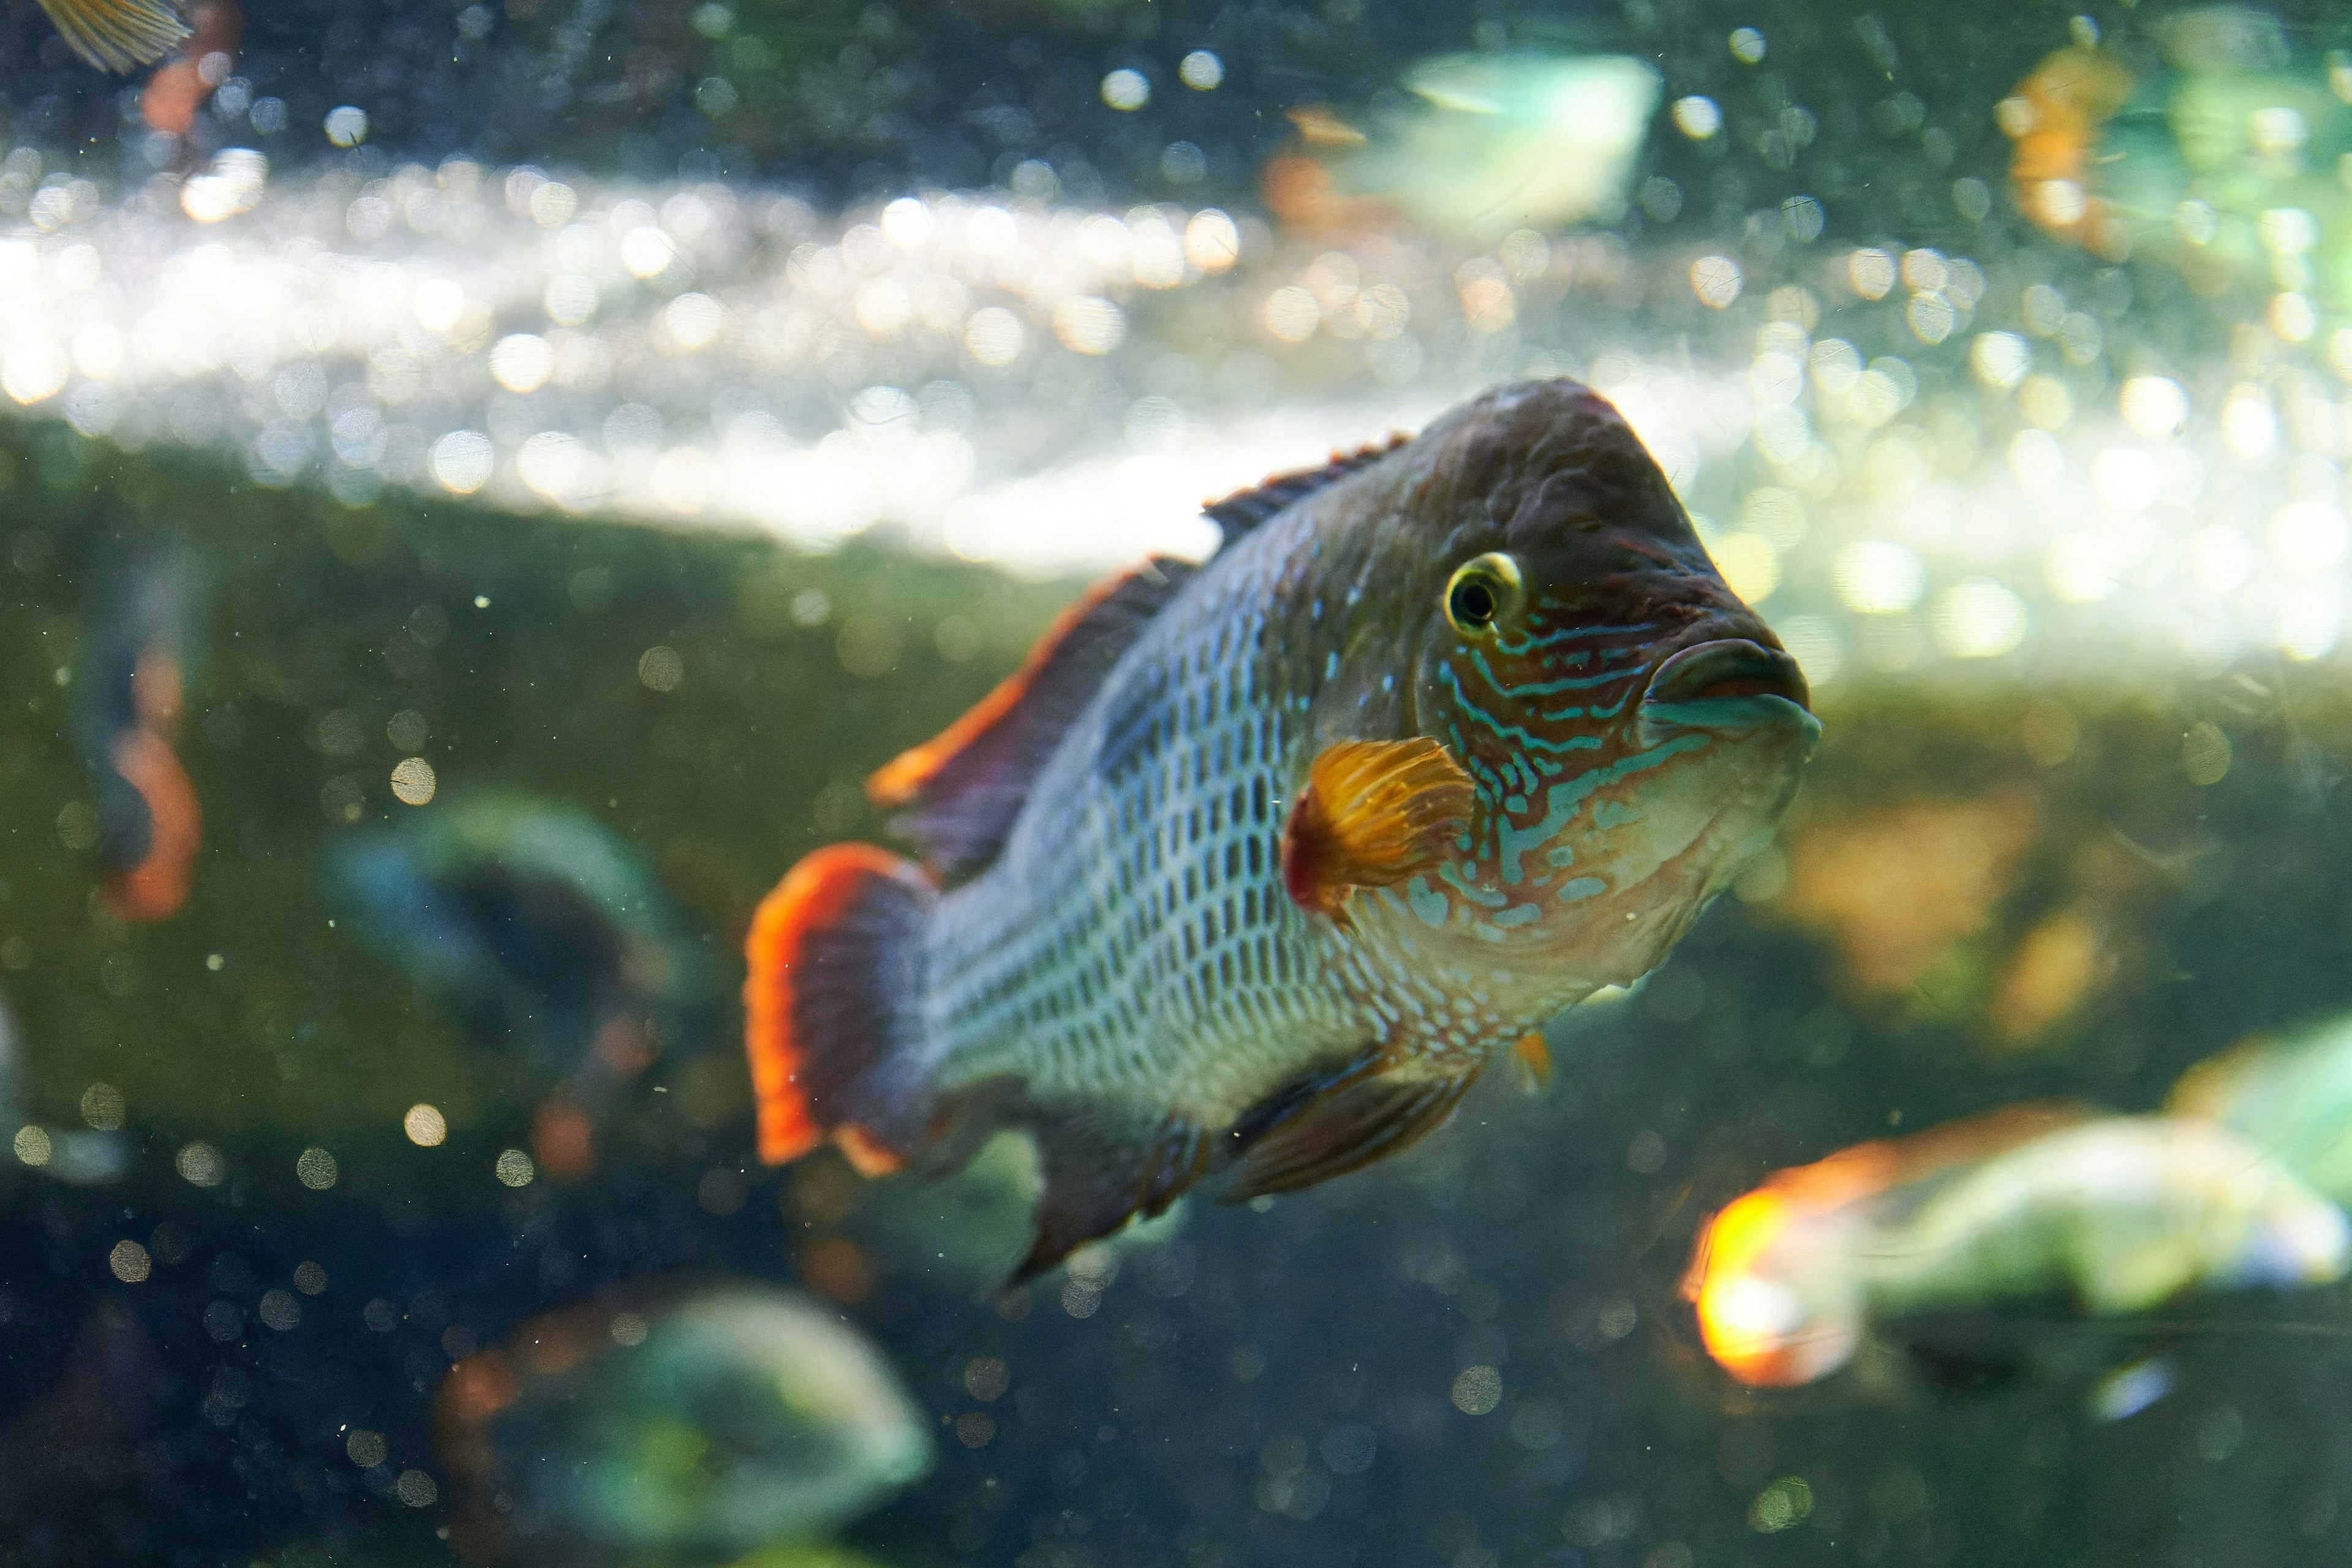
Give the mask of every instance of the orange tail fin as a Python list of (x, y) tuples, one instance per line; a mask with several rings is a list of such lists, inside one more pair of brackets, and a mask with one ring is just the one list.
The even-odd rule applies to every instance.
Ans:
[(841, 843), (811, 853), (791, 870), (760, 905), (746, 940), (746, 1042), (757, 1106), (760, 1158), (772, 1165), (796, 1159), (832, 1136), (860, 1171), (872, 1174), (894, 1169), (926, 1141), (929, 1096), (911, 1052), (919, 1043), (919, 937), (937, 892), (912, 863), (871, 846)]

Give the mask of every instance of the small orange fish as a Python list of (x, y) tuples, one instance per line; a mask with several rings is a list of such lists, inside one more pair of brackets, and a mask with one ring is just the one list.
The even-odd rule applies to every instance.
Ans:
[(175, 915), (188, 896), (202, 835), (202, 812), (194, 786), (171, 743), (182, 712), (183, 563), (175, 554), (143, 559), (128, 569), (108, 593), (95, 634), (92, 665), (85, 679), (84, 746), (100, 787), (100, 848), (107, 866), (104, 892), (110, 910), (127, 921), (157, 921)]
[(1666, 480), (1612, 406), (1580, 384), (1553, 380), (1492, 391), (1412, 439), (1340, 458), (1211, 507), (1225, 541), (1204, 566), (1158, 560), (1097, 590), (970, 716), (874, 774), (868, 792), (919, 846), (920, 865), (862, 844), (824, 847), (795, 867), (761, 907), (747, 940), (746, 1024), (763, 1159), (781, 1163), (831, 1139), (862, 1172), (956, 1159), (999, 1124), (1026, 1129), (1046, 1176), (1025, 1275), (1220, 1171), (1234, 1198), (1307, 1186), (1398, 1151), (1444, 1121), (1475, 1077), (1566, 1005), (1654, 966), (1709, 899), (1769, 839), (1817, 734), (1798, 667), (1717, 575)]

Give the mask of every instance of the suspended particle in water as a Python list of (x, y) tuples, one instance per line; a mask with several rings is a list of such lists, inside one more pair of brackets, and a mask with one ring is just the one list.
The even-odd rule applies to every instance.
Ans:
[(120, 1091), (109, 1084), (99, 1082), (89, 1085), (80, 1099), (80, 1110), (86, 1124), (98, 1131), (115, 1131), (122, 1126), (126, 1112), (125, 1101)]
[(1187, 87), (1198, 91), (1207, 91), (1217, 88), (1223, 79), (1224, 70), (1221, 58), (1210, 50), (1201, 49), (1187, 53), (1180, 62), (1178, 69), (1179, 79)]
[(615, 1314), (608, 1327), (608, 1332), (614, 1343), (630, 1348), (644, 1342), (649, 1331), (649, 1321), (641, 1314), (625, 1311)]
[(677, 649), (667, 645), (657, 645), (646, 650), (638, 661), (637, 671), (640, 681), (648, 689), (660, 693), (674, 691), (682, 682), (685, 671), (683, 658)]
[(438, 785), (436, 773), (429, 761), (420, 756), (404, 758), (393, 768), (390, 777), (391, 789), (395, 797), (404, 804), (413, 806), (422, 806), (433, 799)]
[(1450, 1394), (1451, 1401), (1457, 1409), (1467, 1415), (1482, 1415), (1492, 1412), (1500, 1403), (1502, 1389), (1500, 1374), (1496, 1367), (1481, 1363), (1464, 1369), (1454, 1381)]
[(193, 1142), (180, 1148), (175, 1156), (175, 1167), (181, 1176), (194, 1185), (207, 1188), (218, 1185), (226, 1178), (226, 1162), (215, 1147), (202, 1142)]
[(1100, 96), (1106, 104), (1115, 110), (1130, 112), (1141, 109), (1150, 101), (1150, 84), (1140, 72), (1129, 68), (1121, 68), (1107, 73), (1100, 85)]
[(255, 1312), (264, 1325), (276, 1331), (286, 1332), (298, 1326), (301, 1318), (300, 1303), (293, 1294), (280, 1288), (273, 1288), (263, 1295)]
[(962, 1373), (961, 1383), (965, 1392), (971, 1397), (983, 1403), (992, 1403), (1009, 1390), (1011, 1377), (1007, 1363), (997, 1357), (975, 1357), (967, 1362)]
[(152, 1272), (152, 1262), (148, 1250), (137, 1241), (126, 1238), (116, 1243), (109, 1256), (109, 1266), (115, 1278), (125, 1283), (138, 1283), (146, 1280)]
[(1777, 1533), (1801, 1524), (1811, 1512), (1813, 1500), (1809, 1483), (1801, 1477), (1787, 1477), (1771, 1482), (1759, 1492), (1750, 1505), (1748, 1519), (1750, 1528), (1760, 1533)]
[(446, 1120), (442, 1112), (434, 1105), (420, 1102), (409, 1108), (403, 1119), (404, 1131), (412, 1142), (420, 1147), (437, 1147), (446, 1141), (447, 1131)]
[(384, 1463), (387, 1456), (387, 1446), (382, 1434), (364, 1428), (354, 1428), (347, 1437), (345, 1446), (347, 1455), (354, 1465), (364, 1469)]
[(500, 1152), (494, 1164), (494, 1173), (499, 1183), (510, 1187), (519, 1188), (528, 1185), (535, 1179), (536, 1169), (530, 1156), (520, 1149), (509, 1148)]
[(339, 1178), (339, 1166), (333, 1155), (323, 1148), (314, 1146), (305, 1149), (296, 1162), (297, 1177), (307, 1189), (323, 1191), (333, 1187)]
[(438, 1498), (437, 1485), (432, 1477), (423, 1470), (411, 1468), (402, 1472), (394, 1485), (394, 1495), (403, 1504), (415, 1508), (430, 1507)]
[(2185, 732), (2182, 742), (2182, 763), (2185, 773), (2193, 785), (2204, 787), (2219, 783), (2229, 772), (2232, 760), (2232, 748), (2227, 734), (2211, 722), (2200, 721)]
[(328, 1278), (324, 1268), (315, 1261), (306, 1260), (297, 1266), (292, 1275), (296, 1289), (303, 1294), (315, 1296), (324, 1292), (328, 1286)]

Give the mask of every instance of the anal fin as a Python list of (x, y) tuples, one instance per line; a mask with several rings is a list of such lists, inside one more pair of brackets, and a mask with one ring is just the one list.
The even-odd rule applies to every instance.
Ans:
[(1030, 1107), (1022, 1113), (1037, 1148), (1045, 1184), (1035, 1205), (1033, 1245), (1007, 1284), (1016, 1286), (1053, 1268), (1081, 1244), (1115, 1231), (1131, 1218), (1158, 1216), (1210, 1170), (1215, 1141), (1181, 1117), (1128, 1122), (1095, 1110)]
[(1440, 1077), (1402, 1077), (1391, 1052), (1377, 1047), (1342, 1068), (1304, 1079), (1274, 1096), (1235, 1127), (1234, 1136), (1243, 1143), (1239, 1170), (1223, 1196), (1233, 1202), (1314, 1185), (1402, 1151), (1444, 1122), (1477, 1075), (1478, 1067)]

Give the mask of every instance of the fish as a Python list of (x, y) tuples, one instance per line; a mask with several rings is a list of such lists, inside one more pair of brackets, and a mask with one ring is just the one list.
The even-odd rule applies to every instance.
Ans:
[(81, 746), (99, 790), (99, 850), (106, 868), (102, 894), (110, 911), (124, 921), (152, 923), (177, 914), (191, 891), (194, 861), (202, 842), (202, 810), (197, 792), (173, 743), (182, 714), (188, 590), (184, 559), (174, 552), (158, 551), (134, 559), (121, 569), (100, 597), (80, 689), (83, 694), (78, 725)]
[(623, 1288), (525, 1322), (500, 1344), (451, 1366), (434, 1400), (435, 1446), (455, 1485), (450, 1541), (468, 1561), (537, 1563), (727, 1563), (761, 1549), (823, 1538), (927, 1472), (933, 1459), (928, 1418), (871, 1342), (836, 1311), (793, 1291), (766, 1285), (656, 1281)]
[(59, 35), (75, 54), (97, 68), (119, 74), (155, 62), (193, 32), (170, 0), (39, 0), (42, 7)]
[(485, 1046), (524, 1049), (592, 1093), (635, 1077), (666, 1049), (691, 1049), (708, 1034), (713, 978), (698, 937), (665, 891), (613, 831), (574, 808), (530, 796), (493, 794), (432, 806), (399, 829), (354, 834), (332, 846), (321, 864), (331, 894), (369, 942), (456, 1001), (471, 1034)]
[(2352, 1014), (2336, 1012), (2275, 1032), (2260, 1034), (2190, 1068), (2176, 1083), (2165, 1104), (2168, 1113), (2212, 1121), (2253, 1142), (2273, 1159), (2334, 1201), (2352, 1205)]
[[(2110, 44), (2078, 43), (2048, 56), (1997, 108), (1997, 120), (2014, 143), (2010, 174), (2018, 207), (2037, 226), (2112, 262), (2141, 257), (2168, 265), (2201, 295), (2219, 296), (2236, 287), (2259, 299), (2277, 291), (2338, 316), (2352, 310), (2352, 199), (2337, 176), (2339, 160), (2352, 151), (2352, 58), (2337, 52), (2323, 63), (2296, 57), (2278, 19), (2242, 6), (2206, 6), (2176, 12), (2154, 28), (2161, 50), (2145, 58)], [(2314, 316), (2280, 321), (2297, 339), (2316, 330)]]
[(793, 866), (760, 905), (746, 938), (745, 1022), (762, 1160), (782, 1164), (830, 1142), (865, 1173), (954, 1163), (998, 1127), (1026, 1130), (1044, 1172), (1024, 1279), (1215, 1174), (1234, 1200), (1306, 1187), (1400, 1151), (1444, 1122), (1481, 1072), (1567, 1006), (1656, 966), (1708, 901), (1769, 843), (1819, 736), (1801, 668), (1717, 573), (1664, 476), (1612, 404), (1563, 378), (1497, 387), (1405, 438), (1275, 479), (1208, 508), (1223, 542), (1203, 564), (1158, 558), (1102, 584), (1063, 614), (1015, 673), (945, 732), (879, 768), (866, 787), (917, 847), (914, 860), (869, 844), (827, 845)]
[(1433, 232), (1491, 238), (1520, 226), (1552, 229), (1580, 221), (1612, 222), (1623, 213), (1626, 186), (1661, 93), (1663, 79), (1653, 64), (1628, 56), (1520, 53), (1437, 56), (1419, 62), (1402, 79), (1410, 106), (1359, 127), (1323, 103), (1297, 106), (1287, 113), (1304, 145), (1301, 152), (1270, 160), (1261, 176), (1270, 208), (1289, 226), (1320, 230), (1381, 226), (1399, 212)]
[(1704, 1226), (1684, 1281), (1707, 1353), (1732, 1376), (1750, 1385), (1790, 1386), (1816, 1381), (1851, 1361), (1874, 1321), (1928, 1311), (1979, 1308), (2063, 1290), (2095, 1314), (2139, 1312), (2189, 1289), (2325, 1284), (2352, 1269), (2352, 1220), (2261, 1149), (2226, 1128), (2193, 1117), (2098, 1115), (2078, 1106), (2018, 1105), (1901, 1139), (1871, 1142), (1774, 1176), (1725, 1207)]

